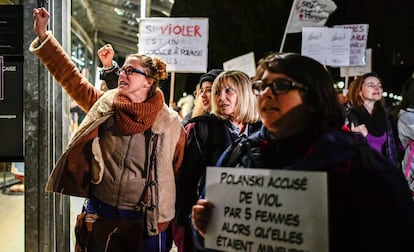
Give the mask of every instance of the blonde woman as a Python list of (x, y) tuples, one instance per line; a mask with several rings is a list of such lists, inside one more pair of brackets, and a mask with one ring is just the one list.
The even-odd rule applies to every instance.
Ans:
[(244, 73), (240, 71), (226, 71), (219, 74), (215, 79), (211, 88), (211, 113), (194, 118), (186, 125), (187, 137), (184, 160), (177, 177), (177, 200), (176, 209), (177, 213), (174, 231), (175, 241), (179, 251), (193, 251), (190, 225), (188, 217), (191, 211), (191, 207), (196, 201), (198, 197), (198, 188), (202, 188), (204, 184), (204, 178), (206, 167), (214, 165), (224, 150), (238, 138), (242, 136), (247, 136), (260, 129), (259, 115), (256, 109), (256, 100), (252, 91), (249, 77)]

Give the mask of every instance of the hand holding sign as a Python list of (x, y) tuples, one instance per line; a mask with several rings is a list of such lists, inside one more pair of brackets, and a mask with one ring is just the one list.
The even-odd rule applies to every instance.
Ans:
[(214, 205), (209, 201), (206, 199), (201, 199), (197, 201), (197, 203), (192, 208), (192, 222), (194, 227), (199, 234), (204, 237), (205, 231), (207, 227), (211, 217), (212, 209)]
[[(223, 168), (207, 167), (206, 196), (216, 206), (212, 210), (211, 219), (208, 225), (204, 222), (199, 222), (198, 228), (205, 234), (205, 246), (209, 248), (227, 251), (316, 251), (320, 252), (328, 251), (327, 179), (325, 172), (304, 172), (279, 170)], [(204, 211), (199, 205), (197, 210)]]

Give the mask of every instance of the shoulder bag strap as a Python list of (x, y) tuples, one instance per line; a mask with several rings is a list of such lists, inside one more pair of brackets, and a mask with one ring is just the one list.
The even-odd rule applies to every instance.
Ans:
[(150, 140), (148, 144), (152, 144), (152, 149), (149, 162), (147, 162), (146, 173), (146, 179), (144, 188), (139, 200), (136, 205), (136, 208), (139, 212), (145, 205), (145, 198), (147, 194), (148, 188), (151, 182), (152, 177), (151, 174), (153, 169), (155, 169), (155, 165), (156, 161), (155, 156), (156, 158), (156, 149), (159, 135), (151, 133), (151, 135)]
[(410, 148), (410, 153), (407, 161), (405, 171), (404, 173), (406, 178), (408, 178), (409, 173), (414, 154), (414, 142), (413, 140), (409, 140), (408, 144), (407, 144), (406, 148), (410, 147), (411, 149)]

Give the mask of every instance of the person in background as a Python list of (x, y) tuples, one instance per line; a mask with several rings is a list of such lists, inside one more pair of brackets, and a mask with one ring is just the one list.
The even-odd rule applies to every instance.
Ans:
[[(258, 109), (263, 123), (261, 130), (244, 139), (237, 141), (224, 152), (217, 163), (220, 167), (259, 168), (327, 172), (328, 182), (328, 191), (329, 251), (339, 252), (386, 251), (408, 251), (411, 246), (414, 232), (414, 203), (411, 199), (409, 190), (404, 178), (399, 170), (369, 146), (361, 135), (342, 130), (344, 119), (342, 108), (337, 99), (330, 73), (318, 62), (310, 58), (292, 53), (276, 53), (267, 57), (262, 63), (265, 70), (262, 79), (253, 83), (252, 88), (257, 98)], [(196, 244), (203, 248), (203, 238), (211, 217), (212, 209), (217, 202), (212, 202), (207, 199), (199, 199), (192, 209), (192, 221), (197, 240)]]
[(20, 181), (20, 183), (13, 185), (9, 188), (9, 191), (12, 193), (23, 193), (25, 189), (24, 183), (25, 169), (24, 162), (12, 162), (11, 165), (11, 172), (15, 177), (16, 179)]
[(117, 62), (113, 60), (115, 55), (115, 52), (111, 44), (107, 44), (98, 49), (98, 56), (102, 64), (102, 68), (100, 74), (100, 79), (101, 79), (103, 83), (101, 85), (103, 90), (106, 91), (110, 89), (116, 88), (118, 84), (118, 76), (116, 72), (119, 68), (118, 64)]
[(196, 85), (196, 88), (193, 93), (194, 99), (193, 106), (190, 112), (185, 115), (184, 116), (182, 122), (183, 125), (186, 125), (190, 119), (194, 117), (199, 116), (205, 113), (204, 111), (202, 102), (201, 97), (201, 92), (200, 85), (198, 82)]
[(72, 132), (80, 125), (86, 114), (78, 105), (75, 101), (72, 101), (70, 106), (71, 120), (71, 124), (70, 131)]
[(177, 101), (177, 107), (179, 107), (183, 117), (191, 112), (194, 106), (194, 102), (195, 98), (192, 94), (188, 94), (185, 92), (184, 92), (182, 97)]
[(214, 79), (224, 70), (220, 69), (213, 69), (208, 72), (201, 75), (199, 84), (196, 85), (194, 104), (192, 111), (189, 114), (185, 115), (182, 122), (184, 126), (188, 123), (190, 119), (204, 114), (206, 113), (210, 113), (211, 109), (211, 90)]
[(346, 94), (347, 90), (343, 89), (345, 90), (338, 89), (336, 90), (337, 94), (337, 98), (339, 102), (341, 105), (345, 105), (348, 101)]
[(402, 101), (399, 107), (399, 113), (397, 121), (398, 136), (402, 146), (404, 147), (404, 154), (401, 167), (402, 167), (402, 171), (408, 182), (414, 200), (414, 78), (412, 75), (404, 84), (402, 88)]
[(383, 92), (382, 81), (376, 73), (372, 72), (364, 75), (356, 79), (351, 83), (347, 96), (349, 102), (346, 114), (347, 118), (347, 125), (352, 132), (357, 132), (364, 136), (371, 147), (386, 157), (395, 165), (399, 165), (396, 148), (397, 148), (391, 123), (387, 114)]
[(204, 74), (201, 76), (199, 81), (201, 94), (200, 94), (202, 105), (203, 103), (203, 109), (204, 113), (209, 113), (211, 110), (211, 100), (212, 96), (211, 93), (212, 89), (212, 85), (215, 79), (219, 74), (223, 72), (223, 70), (221, 69), (213, 69), (208, 72)]
[(128, 55), (122, 67), (118, 69), (118, 87), (104, 92), (96, 88), (83, 77), (51, 32), (46, 30), (50, 15), (45, 8), (35, 8), (33, 12), (34, 22), (34, 31), (38, 37), (31, 43), (29, 50), (35, 54), (59, 83), (87, 114), (82, 123), (71, 139), (69, 144), (52, 171), (46, 186), (47, 191), (88, 198), (85, 204), (85, 212), (80, 214), (75, 232), (77, 238), (76, 251), (91, 251), (95, 252), (112, 251), (167, 251), (165, 231), (175, 214), (175, 176), (181, 164), (185, 141), (185, 132), (177, 113), (168, 108), (164, 101), (163, 93), (158, 87), (159, 81), (167, 77), (166, 64), (158, 58), (137, 54)]
[[(204, 184), (206, 167), (214, 165), (224, 150), (234, 141), (238, 138), (243, 136), (247, 136), (258, 130), (261, 125), (256, 108), (256, 100), (252, 91), (249, 77), (244, 73), (240, 71), (223, 71), (214, 80), (211, 90), (212, 95), (211, 100), (211, 112), (191, 119), (186, 126), (187, 140), (183, 162), (176, 179), (177, 189), (176, 216), (173, 228), (174, 240), (180, 252), (193, 251), (192, 236), (189, 217), (192, 205), (196, 202), (199, 195), (199, 190)], [(206, 83), (206, 77), (211, 78), (209, 74), (201, 78), (200, 83)], [(211, 88), (203, 84), (204, 92)]]

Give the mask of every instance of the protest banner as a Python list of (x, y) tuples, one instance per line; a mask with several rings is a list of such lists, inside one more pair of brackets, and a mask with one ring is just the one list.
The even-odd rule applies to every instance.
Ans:
[(323, 172), (313, 172), (259, 169), (207, 167), (206, 186), (206, 196), (214, 205), (212, 218), (206, 230), (205, 247), (225, 251), (231, 251), (264, 252), (269, 251), (292, 252), (324, 252), (328, 251), (328, 223), (327, 188), (327, 174)]
[(198, 72), (203, 73), (207, 71), (208, 45), (208, 18), (145, 18), (140, 20), (138, 52), (146, 55), (157, 56), (162, 59), (167, 63), (167, 71), (172, 72)]
[(252, 52), (245, 54), (232, 59), (224, 62), (223, 65), (223, 69), (226, 71), (233, 70), (237, 70), (241, 71), (245, 73), (250, 77), (254, 77), (256, 74), (256, 67), (254, 54), (255, 53)]
[(318, 27), (302, 27), (302, 44), (301, 53), (303, 56), (307, 56), (316, 60), (324, 65), (335, 66), (348, 66), (350, 59), (350, 43), (352, 31), (349, 29), (336, 28)]
[(324, 26), (330, 15), (332, 13), (336, 10), (337, 6), (333, 1), (329, 0), (294, 0), (292, 6), (291, 15), (288, 21), (286, 31), (288, 33), (297, 33), (301, 32), (303, 27), (319, 27)]
[(369, 25), (367, 24), (349, 24), (345, 25), (335, 25), (334, 28), (350, 29), (352, 30), (352, 34), (350, 48), (350, 62), (349, 66), (365, 66), (366, 64), (365, 52), (367, 44), (368, 32)]
[(170, 83), (170, 97), (169, 105), (173, 106), (174, 98), (175, 72), (184, 72), (203, 73), (207, 72), (208, 46), (208, 18), (144, 18), (140, 20), (139, 31), (139, 36), (138, 53), (153, 56), (157, 56), (167, 63), (167, 71), (171, 72)]
[(301, 53), (303, 56), (307, 56), (314, 59), (322, 64), (325, 64), (326, 55), (326, 48), (328, 43), (326, 33), (327, 27), (320, 27), (316, 28), (308, 29), (303, 27), (302, 38), (302, 42)]
[(320, 27), (324, 26), (331, 13), (335, 11), (337, 7), (335, 3), (331, 0), (293, 0), (288, 20), (286, 24), (279, 52), (283, 52), (284, 45), (286, 38), (287, 33), (298, 33), (302, 32), (302, 27)]
[(366, 73), (368, 73), (372, 71), (372, 49), (369, 48), (365, 50), (365, 55), (366, 65), (364, 66), (359, 66), (341, 67), (340, 70), (340, 75), (341, 77), (345, 77), (345, 88), (347, 89), (349, 85), (349, 77), (354, 76), (354, 77), (361, 76)]

